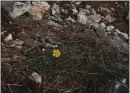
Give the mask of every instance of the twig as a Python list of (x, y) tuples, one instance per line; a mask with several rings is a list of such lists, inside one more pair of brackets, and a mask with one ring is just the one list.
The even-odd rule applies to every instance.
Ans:
[(24, 85), (12, 84), (8, 84), (8, 86), (22, 86)]
[(42, 92), (45, 93), (55, 82), (59, 79), (59, 75), (47, 88), (45, 91)]
[(10, 87), (9, 83), (8, 85), (7, 85), (11, 93), (13, 93), (11, 88)]
[(8, 87), (11, 93), (13, 93), (13, 92), (10, 86), (20, 86), (20, 87), (24, 85), (12, 84), (7, 84)]
[(87, 75), (97, 75), (102, 73), (87, 73)]
[[(98, 52), (100, 52), (102, 61), (105, 69), (106, 66), (105, 65), (104, 58), (102, 54), (102, 49)], [(101, 49), (99, 47), (98, 45), (98, 49)], [(105, 71), (106, 73), (106, 70)]]

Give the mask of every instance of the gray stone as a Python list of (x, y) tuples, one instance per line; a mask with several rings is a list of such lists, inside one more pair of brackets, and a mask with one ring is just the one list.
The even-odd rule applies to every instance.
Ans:
[(47, 18), (50, 20), (61, 22), (63, 22), (63, 21), (60, 17), (50, 16)]
[(36, 40), (29, 38), (27, 38), (27, 40), (26, 38), (24, 42), (25, 46), (32, 47), (39, 46), (41, 43)]
[(78, 12), (79, 11), (75, 8), (72, 9), (73, 15), (76, 15)]
[(64, 20), (69, 21), (71, 21), (73, 23), (77, 22), (69, 16), (70, 17)]
[(68, 14), (68, 10), (67, 9), (63, 12), (66, 14)]
[(87, 18), (87, 16), (81, 13), (80, 12), (77, 16), (77, 22), (82, 24), (86, 24)]
[(101, 12), (106, 15), (107, 14), (111, 14), (112, 8), (110, 11), (109, 9), (104, 7), (100, 7), (100, 12)]
[(68, 14), (68, 9), (63, 9), (65, 8), (61, 7), (60, 8), (61, 13), (66, 14)]
[(105, 37), (105, 30), (100, 28), (99, 26), (98, 28), (98, 24), (95, 29), (96, 30), (96, 34), (98, 34), (98, 36), (103, 37)]
[(17, 2), (19, 1), (9, 1), (7, 2), (2, 2), (2, 6), (6, 11), (7, 9), (7, 11), (12, 18), (15, 18), (25, 13), (26, 12), (28, 12), (32, 6), (29, 1), (19, 2), (21, 1)]
[(86, 23), (88, 25), (92, 25), (90, 24), (96, 23), (89, 20), (87, 20)]
[(42, 52), (45, 52), (46, 51), (43, 47), (42, 50)]
[(96, 28), (100, 28), (99, 24), (94, 22), (93, 22), (89, 25), (91, 25), (95, 28), (98, 29)]
[(106, 28), (106, 24), (102, 22), (101, 21), (100, 26), (101, 29), (105, 29)]
[(14, 44), (16, 45), (14, 46), (19, 46), (20, 44), (20, 46), (24, 44), (25, 43), (21, 40), (17, 40), (19, 39), (15, 40), (14, 40), (9, 43)]
[(46, 34), (46, 35), (45, 39), (46, 43), (49, 43), (55, 45), (61, 44), (57, 41), (59, 41), (59, 39), (54, 32), (48, 31)]
[(52, 15), (57, 16), (59, 16), (60, 12), (60, 8), (58, 4), (57, 6), (56, 2), (52, 7), (51, 10)]
[(47, 42), (44, 46), (48, 48), (57, 48), (58, 46), (59, 45), (55, 45), (48, 43)]
[(90, 5), (86, 5), (85, 7), (86, 9), (90, 9), (92, 7)]
[(114, 28), (114, 26), (107, 26), (106, 30), (108, 31), (112, 31)]
[[(100, 93), (129, 93), (129, 88), (127, 84), (129, 81), (126, 81), (125, 85), (122, 81), (121, 83), (121, 79), (117, 79), (113, 80), (109, 79), (108, 83), (107, 81), (106, 84), (100, 87)], [(121, 63), (120, 67), (118, 67), (120, 63), (118, 63), (117, 65), (117, 69), (118, 68), (122, 69), (122, 66), (124, 69), (124, 67)], [(106, 88), (107, 86), (107, 90)]]
[(61, 8), (61, 12), (63, 12), (64, 14), (65, 10), (62, 6)]
[(121, 37), (115, 36), (114, 40), (113, 41), (115, 45), (119, 50), (119, 52), (127, 55), (129, 54), (129, 45), (120, 38)]
[(12, 35), (13, 34), (9, 34), (4, 40), (4, 42), (8, 42), (12, 40), (13, 40)]
[(99, 14), (97, 15), (90, 15), (88, 16), (88, 20), (89, 20), (93, 22), (97, 22), (97, 23), (101, 21), (101, 15)]
[(110, 23), (115, 21), (115, 19), (116, 18), (112, 17), (109, 13), (105, 18), (106, 21)]
[(58, 39), (54, 36), (47, 36), (46, 38), (46, 42), (50, 43), (51, 44), (59, 44), (59, 42), (55, 39)]
[(115, 30), (120, 38), (121, 38), (126, 41), (126, 40), (130, 39), (129, 38), (127, 33), (124, 33), (120, 31), (117, 29), (115, 29)]
[(129, 54), (129, 44), (120, 38), (116, 32), (110, 32), (105, 36), (107, 36), (114, 46), (118, 48), (116, 49), (118, 49), (120, 53), (127, 55)]
[(85, 23), (93, 27), (94, 27), (95, 31), (96, 29), (96, 34), (102, 37), (106, 36), (105, 35), (105, 29), (101, 29), (100, 24), (98, 24), (98, 23), (87, 20), (87, 23)]
[[(43, 8), (44, 7), (44, 9), (42, 11), (43, 14), (46, 13), (44, 12), (50, 8), (50, 6), (47, 2), (39, 1), (32, 1), (32, 5), (30, 2), (31, 1), (7, 1), (9, 2), (3, 1), (2, 3), (2, 7), (7, 11), (12, 18), (14, 18), (19, 17), (19, 16), (24, 14), (25, 12), (29, 12), (30, 15), (34, 15), (33, 18), (33, 19), (38, 20), (42, 19), (42, 16), (40, 12), (39, 13), (39, 8)], [(37, 17), (34, 17), (35, 16)]]
[(95, 10), (95, 9), (90, 8), (89, 10), (91, 15), (97, 15), (96, 11)]
[(47, 22), (47, 26), (48, 25), (56, 27), (63, 27), (57, 23), (53, 22), (55, 21), (50, 20)]
[(89, 10), (81, 8), (79, 10), (80, 15), (81, 14), (90, 14)]

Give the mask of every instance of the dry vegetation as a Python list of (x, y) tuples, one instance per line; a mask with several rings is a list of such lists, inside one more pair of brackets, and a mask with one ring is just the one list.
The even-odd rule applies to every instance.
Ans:
[[(57, 39), (57, 42), (59, 42), (58, 47), (61, 51), (61, 55), (59, 58), (55, 58), (51, 55), (54, 48), (46, 48), (44, 53), (41, 53), (43, 47), (44, 49), (44, 44), (36, 45), (35, 47), (31, 46), (24, 45), (22, 50), (2, 46), (2, 58), (10, 58), (9, 61), (6, 59), (6, 61), (1, 63), (2, 65), (2, 74), (1, 72), (2, 80), (2, 93), (63, 93), (67, 92), (74, 93), (93, 93), (97, 92), (99, 87), (107, 81), (107, 80), (116, 78), (119, 79), (123, 77), (128, 77), (128, 61), (124, 61), (118, 54), (118, 52), (115, 47), (110, 45), (109, 41), (103, 39), (95, 34), (93, 34), (94, 30), (93, 29), (83, 25), (67, 23), (67, 25), (63, 23), (63, 29), (57, 29), (48, 25), (47, 27), (45, 19), (39, 22), (34, 22), (28, 17), (22, 16), (15, 20), (20, 22), (18, 26), (14, 25), (12, 26), (7, 24), (6, 26), (2, 24), (3, 30), (10, 30), (11, 34), (17, 28), (18, 33), (14, 35), (14, 37), (24, 41), (28, 39), (32, 39), (39, 42), (48, 33), (54, 33)], [(34, 70), (42, 76), (42, 84), (38, 85), (28, 79), (28, 77)], [(21, 35), (21, 31), (26, 32), (27, 36), (22, 34)], [(15, 60), (14, 55), (20, 56)], [(40, 34), (40, 37), (36, 34)], [(46, 16), (43, 18), (46, 19)]]

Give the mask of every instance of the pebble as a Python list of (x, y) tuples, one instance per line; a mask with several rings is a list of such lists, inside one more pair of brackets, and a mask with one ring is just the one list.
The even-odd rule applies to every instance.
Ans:
[(60, 13), (60, 9), (59, 5), (57, 5), (56, 3), (52, 6), (51, 11), (52, 15), (57, 16), (55, 15)]
[(22, 49), (22, 46), (15, 46), (15, 48), (20, 49)]
[(58, 21), (59, 22), (63, 22), (63, 20), (59, 17), (49, 16), (48, 19), (51, 20)]
[(35, 72), (34, 71), (31, 75), (31, 76), (28, 77), (29, 79), (37, 83), (37, 84), (41, 84), (42, 80), (42, 76)]
[(9, 42), (8, 41), (12, 40), (12, 34), (9, 34), (4, 40), (5, 42)]
[(102, 7), (100, 7), (100, 10), (107, 13), (111, 14), (111, 12), (108, 8)]
[(101, 15), (99, 14), (97, 15), (90, 15), (88, 16), (88, 20), (89, 20), (93, 22), (97, 22), (97, 23), (101, 21)]
[(77, 6), (81, 5), (82, 2), (81, 1), (77, 1), (76, 3), (75, 1), (75, 6)]
[(105, 17), (105, 20), (109, 22), (110, 23), (115, 21), (115, 18), (113, 17), (109, 14)]
[(17, 46), (18, 45), (23, 45), (25, 43), (21, 40), (14, 40), (11, 42)]
[(85, 7), (86, 9), (90, 9), (92, 7), (90, 5), (86, 5)]
[(76, 15), (78, 12), (79, 11), (75, 8), (72, 9), (73, 15)]
[(62, 26), (55, 22), (51, 20), (50, 19), (47, 23), (48, 25), (58, 27), (62, 27)]
[(106, 30), (108, 31), (112, 31), (114, 28), (114, 26), (107, 26)]
[(73, 23), (77, 22), (69, 16), (70, 17), (64, 20), (69, 21), (71, 21)]
[(83, 14), (85, 15), (88, 14), (86, 15), (90, 14), (90, 11), (86, 9), (80, 8), (79, 11), (80, 14)]
[(77, 22), (82, 24), (86, 24), (87, 19), (88, 19), (86, 15), (79, 13), (77, 16)]
[(101, 29), (104, 28), (106, 28), (106, 24), (102, 22), (100, 24)]
[(124, 33), (122, 32), (117, 29), (115, 29), (116, 32), (124, 38), (122, 39), (128, 40), (129, 38), (128, 34), (126, 33)]
[(48, 43), (47, 44), (46, 42), (45, 47), (50, 48), (57, 48), (58, 46), (59, 45), (55, 45)]
[(42, 51), (45, 52), (45, 50), (46, 49), (42, 48)]
[(8, 31), (3, 31), (2, 30), (1, 35), (3, 35)]
[(92, 11), (91, 11), (93, 15), (96, 15), (97, 14), (95, 10), (93, 8)]

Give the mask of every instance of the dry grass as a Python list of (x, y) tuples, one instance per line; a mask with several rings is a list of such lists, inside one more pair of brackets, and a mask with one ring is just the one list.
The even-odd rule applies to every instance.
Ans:
[[(115, 78), (128, 77), (128, 62), (124, 62), (122, 59), (117, 56), (117, 52), (115, 48), (113, 46), (109, 45), (108, 41), (98, 37), (97, 36), (93, 34), (93, 30), (87, 27), (82, 26), (74, 24), (67, 24), (69, 25), (61, 30), (64, 32), (56, 31), (52, 28), (51, 29), (45, 25), (43, 25), (39, 28), (34, 28), (38, 30), (39, 29), (43, 29), (46, 33), (48, 30), (55, 32), (61, 43), (62, 44), (58, 47), (61, 51), (61, 57), (57, 59), (52, 56), (52, 53), (53, 49), (46, 49), (46, 51), (43, 55), (39, 55), (39, 53), (32, 55), (28, 55), (26, 60), (19, 62), (2, 63), (2, 89), (3, 93), (57, 93), (61, 93), (68, 92), (75, 93), (96, 92), (100, 84), (104, 82), (103, 80), (106, 79)], [(32, 71), (36, 71), (38, 73), (43, 77), (42, 83), (39, 88), (35, 83), (30, 82), (26, 77), (32, 73)], [(18, 50), (13, 50), (16, 51)]]

